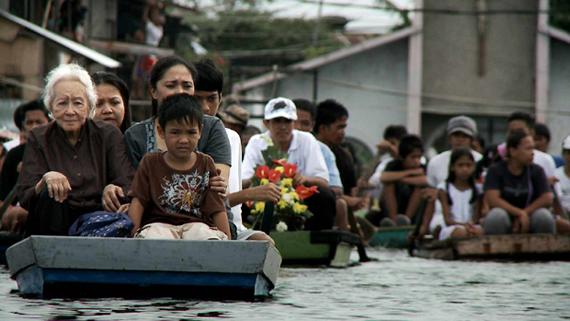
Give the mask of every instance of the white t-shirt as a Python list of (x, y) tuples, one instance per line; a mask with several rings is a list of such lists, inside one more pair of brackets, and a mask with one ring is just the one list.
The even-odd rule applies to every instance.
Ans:
[[(296, 164), (298, 172), (305, 176), (322, 178), (329, 182), (329, 174), (318, 142), (312, 134), (295, 130), (292, 131), (293, 137), (288, 150), (288, 162)], [(242, 168), (242, 179), (249, 179), (255, 174), (255, 170), (258, 165), (264, 164), (264, 160), (262, 155), (262, 151), (268, 148), (268, 142), (271, 142), (270, 133), (265, 131), (265, 133), (253, 135), (245, 149), (245, 153)]]
[[(453, 220), (459, 223), (466, 223), (472, 220), (474, 208), (473, 204), (470, 204), (471, 199), (474, 191), (470, 188), (466, 190), (462, 191), (458, 189), (452, 184), (448, 185), (449, 190), (447, 190), (447, 186), (446, 182), (443, 182), (438, 185), (438, 190), (447, 191), (448, 195), (451, 200), (450, 213)], [(437, 202), (440, 208), (435, 210), (442, 211), (440, 202)]]
[(558, 167), (555, 172), (555, 177), (559, 180), (558, 184), (560, 188), (558, 195), (561, 203), (563, 207), (566, 211), (570, 211), (570, 178), (566, 174), (563, 167)]
[(158, 26), (151, 22), (152, 21), (147, 21), (146, 25), (146, 29), (145, 42), (146, 44), (154, 46), (158, 46), (163, 35), (163, 28), (162, 26)]
[[(447, 179), (449, 171), (449, 163), (452, 150), (448, 150), (437, 155), (430, 160), (428, 164), (427, 170), (427, 174), (428, 184), (431, 186), (436, 187)], [(481, 154), (471, 149), (471, 151), (476, 163), (482, 158)]]
[[(239, 192), (242, 188), (242, 184), (240, 175), (241, 169), (241, 140), (239, 135), (234, 131), (230, 129), (226, 128), (225, 130), (229, 140), (231, 149), (231, 162), (232, 166), (230, 167), (228, 187), (228, 193), (232, 193)], [(231, 208), (233, 218), (232, 221), (235, 225), (238, 231), (246, 230), (242, 223), (241, 210), (241, 203)]]

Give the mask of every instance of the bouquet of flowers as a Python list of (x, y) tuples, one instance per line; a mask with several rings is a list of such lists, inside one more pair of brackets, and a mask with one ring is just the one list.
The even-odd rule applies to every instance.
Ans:
[[(260, 165), (256, 167), (255, 175), (252, 180), (252, 186), (256, 186), (274, 183), (279, 187), (281, 196), (279, 201), (275, 204), (274, 221), (274, 227), (277, 231), (298, 230), (302, 229), (305, 221), (313, 215), (303, 201), (317, 192), (317, 186), (308, 187), (303, 185), (294, 186), (294, 178), (297, 174), (297, 165), (287, 162), (287, 154), (279, 150), (268, 142), (268, 148), (262, 152), (265, 161), (265, 165)], [(251, 214), (255, 219), (253, 224), (254, 228), (261, 221), (265, 208), (265, 202), (261, 201), (248, 203), (248, 205), (251, 209)]]

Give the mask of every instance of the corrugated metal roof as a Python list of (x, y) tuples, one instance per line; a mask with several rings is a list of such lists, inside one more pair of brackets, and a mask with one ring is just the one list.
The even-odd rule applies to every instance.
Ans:
[(9, 13), (3, 10), (0, 10), (0, 17), (1, 17), (26, 29), (67, 49), (68, 50), (87, 58), (108, 68), (118, 68), (121, 64), (120, 62), (98, 52), (83, 45), (64, 37), (50, 31), (37, 25)]

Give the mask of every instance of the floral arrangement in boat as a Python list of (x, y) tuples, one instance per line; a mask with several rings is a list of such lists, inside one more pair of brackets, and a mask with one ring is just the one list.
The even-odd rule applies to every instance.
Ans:
[[(274, 183), (279, 187), (281, 196), (279, 200), (275, 205), (273, 225), (273, 229), (279, 231), (290, 231), (303, 229), (305, 221), (313, 215), (304, 203), (305, 199), (318, 192), (317, 186), (312, 186), (308, 187), (300, 184), (295, 184), (295, 178), (297, 174), (297, 165), (287, 162), (287, 153), (276, 148), (271, 141), (268, 141), (268, 148), (262, 152), (265, 163), (265, 165), (258, 165), (252, 180), (252, 185), (256, 186)], [(251, 213), (254, 218), (253, 227), (259, 226), (265, 209), (265, 202), (261, 201), (247, 203), (251, 209)]]

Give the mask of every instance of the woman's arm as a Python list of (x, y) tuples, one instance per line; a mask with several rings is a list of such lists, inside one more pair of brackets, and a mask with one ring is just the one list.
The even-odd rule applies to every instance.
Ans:
[(552, 204), (553, 200), (553, 196), (552, 192), (548, 192), (544, 193), (533, 202), (524, 209), (524, 211), (528, 213), (529, 217), (536, 210), (542, 208), (549, 208)]
[(501, 208), (508, 212), (511, 215), (517, 217), (522, 214), (520, 213), (525, 211), (512, 205), (505, 200), (500, 196), (500, 191), (495, 189), (490, 189), (485, 192), (485, 196), (488, 202), (490, 209), (495, 208)]

